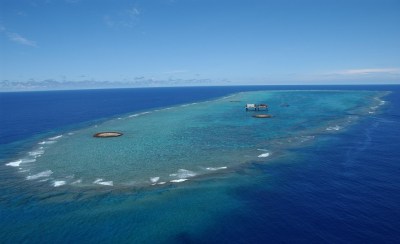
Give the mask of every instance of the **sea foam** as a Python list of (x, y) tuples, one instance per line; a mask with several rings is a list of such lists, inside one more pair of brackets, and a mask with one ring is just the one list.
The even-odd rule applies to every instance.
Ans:
[(270, 156), (270, 153), (268, 152), (266, 153), (264, 153), (257, 156), (260, 158), (264, 158)]
[(66, 184), (66, 181), (58, 180), (60, 181), (54, 181), (53, 184), (54, 187), (58, 187)]
[(136, 113), (138, 114), (133, 114), (128, 116), (129, 118), (136, 117), (151, 113), (150, 111), (145, 111), (147, 112)]
[(171, 177), (176, 177), (180, 179), (189, 178), (187, 177), (192, 177), (196, 176), (196, 173), (192, 171), (184, 169), (179, 169), (177, 172), (177, 173), (170, 174)]
[(179, 179), (175, 180), (171, 180), (170, 182), (174, 183), (178, 183), (183, 182), (189, 180), (187, 179)]
[(150, 177), (150, 181), (153, 183), (159, 182), (157, 181), (161, 178), (159, 177), (152, 177), (151, 179)]
[(43, 149), (39, 149), (34, 151), (28, 152), (28, 154), (29, 156), (38, 157), (42, 155), (42, 153), (43, 155), (45, 151)]
[(44, 141), (37, 143), (40, 145), (44, 145), (53, 144), (57, 142), (58, 141), (52, 140), (47, 140), (49, 141)]
[(21, 164), (34, 162), (37, 160), (35, 159), (18, 159), (20, 160), (10, 162), (4, 165), (14, 167), (19, 167), (20, 165)]
[(331, 126), (326, 128), (327, 131), (333, 131), (333, 130), (337, 131), (341, 129), (341, 127), (337, 125), (333, 126)]
[(215, 171), (225, 169), (227, 169), (227, 167), (225, 166), (221, 167), (207, 167), (206, 170)]
[(6, 164), (4, 165), (14, 167), (19, 167), (22, 162), (22, 160), (16, 160), (18, 161), (13, 161)]
[(96, 183), (100, 185), (113, 186), (113, 181), (103, 181), (101, 182)]
[(104, 180), (100, 178), (98, 178), (92, 183), (96, 184)]
[(315, 136), (302, 136), (301, 135), (300, 140), (301, 143), (306, 142), (315, 138)]
[(53, 141), (58, 139), (64, 136), (62, 135), (57, 135), (59, 136), (55, 136), (48, 139), (51, 140)]
[(80, 179), (77, 180), (71, 183), (72, 184), (79, 184), (83, 181)]
[(46, 177), (50, 176), (50, 175), (54, 173), (50, 170), (46, 170), (46, 171), (41, 172), (37, 174), (28, 176), (25, 178), (28, 180), (33, 180)]
[(103, 179), (99, 178), (97, 179), (92, 183), (96, 184), (109, 186), (113, 186), (113, 181), (104, 181)]

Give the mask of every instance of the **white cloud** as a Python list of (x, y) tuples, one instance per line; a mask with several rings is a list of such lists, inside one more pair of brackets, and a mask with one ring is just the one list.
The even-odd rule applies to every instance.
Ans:
[(359, 75), (363, 75), (382, 74), (392, 74), (390, 75), (396, 74), (400, 74), (400, 68), (367, 68), (365, 69), (352, 69), (335, 72), (332, 74), (343, 75), (352, 75), (354, 76)]
[(36, 42), (35, 42), (24, 37), (17, 33), (7, 31), (5, 27), (4, 26), (0, 24), (0, 33), (4, 33), (8, 38), (10, 40), (19, 44), (33, 47), (37, 47)]
[(0, 80), (0, 91), (32, 90), (52, 90), (73, 89), (77, 89), (120, 88), (145, 87), (160, 87), (183, 86), (203, 86), (227, 84), (231, 82), (227, 80), (196, 79), (198, 78), (186, 79), (161, 79), (142, 77), (136, 77), (129, 79), (128, 78), (118, 81), (109, 81), (90, 79), (84, 79), (72, 81), (67, 81), (63, 79), (50, 79), (42, 80), (30, 79), (26, 81), (6, 80)]
[(300, 75), (296, 75), (296, 81), (324, 82), (331, 82), (332, 84), (336, 83), (355, 84), (364, 84), (368, 83), (375, 84), (373, 83), (380, 84), (384, 82), (388, 84), (395, 83), (399, 83), (400, 79), (400, 67), (387, 67), (383, 68), (371, 68), (349, 69), (332, 71), (328, 72), (314, 73)]
[(10, 40), (19, 44), (33, 47), (37, 47), (36, 43), (35, 42), (24, 37), (17, 33), (14, 33), (8, 32), (7, 35)]
[(123, 10), (117, 11), (111, 14), (107, 14), (103, 16), (104, 23), (109, 27), (115, 28), (119, 27), (130, 28), (134, 27), (137, 23), (140, 14), (141, 14), (140, 10), (136, 7), (131, 7)]
[(135, 7), (132, 8), (127, 10), (127, 13), (132, 17), (136, 17), (134, 16), (140, 15), (140, 11)]

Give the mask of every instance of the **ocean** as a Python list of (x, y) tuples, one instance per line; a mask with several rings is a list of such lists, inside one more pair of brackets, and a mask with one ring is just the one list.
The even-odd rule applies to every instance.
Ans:
[[(0, 93), (0, 243), (99, 243), (361, 243), (397, 243), (400, 238), (400, 213), (398, 205), (400, 201), (400, 86), (395, 85), (369, 86), (253, 86), (122, 89)], [(244, 111), (245, 103), (268, 103), (269, 111)], [(124, 136), (113, 138), (94, 138), (93, 134), (101, 131), (121, 131)], [(259, 119), (252, 115), (270, 113), (273, 118)]]

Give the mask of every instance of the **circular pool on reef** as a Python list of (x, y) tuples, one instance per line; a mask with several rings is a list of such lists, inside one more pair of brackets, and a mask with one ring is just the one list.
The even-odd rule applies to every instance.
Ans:
[(95, 134), (94, 133), (93, 137), (102, 138), (114, 137), (118, 137), (123, 135), (123, 133), (117, 132), (100, 132)]

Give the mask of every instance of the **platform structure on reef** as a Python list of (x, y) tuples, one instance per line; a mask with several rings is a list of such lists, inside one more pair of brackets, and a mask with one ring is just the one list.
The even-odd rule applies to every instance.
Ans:
[(247, 112), (248, 111), (258, 111), (263, 110), (268, 111), (268, 105), (266, 104), (246, 104), (245, 108)]

